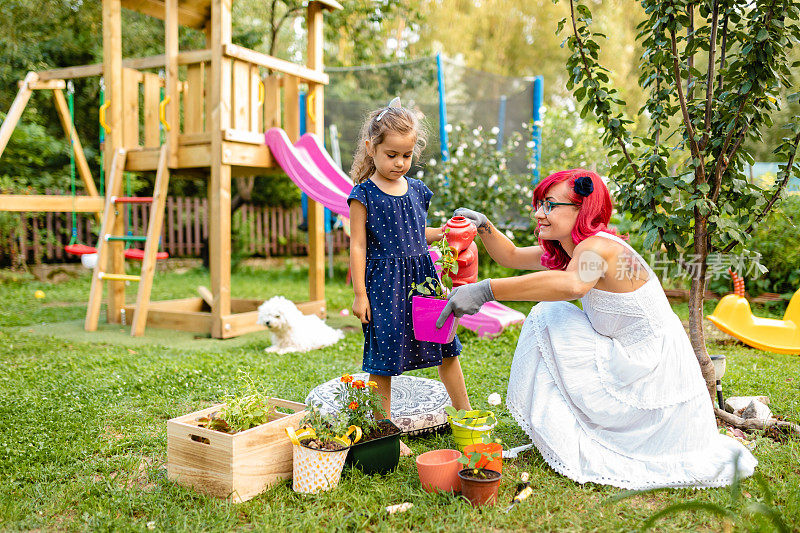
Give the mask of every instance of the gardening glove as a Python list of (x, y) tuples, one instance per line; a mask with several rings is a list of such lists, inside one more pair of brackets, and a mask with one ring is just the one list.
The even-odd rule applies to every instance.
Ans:
[(494, 299), (490, 283), (491, 279), (486, 279), (479, 282), (465, 285), (453, 289), (448, 298), (448, 302), (441, 313), (435, 326), (440, 329), (448, 317), (452, 312), (457, 317), (474, 314), (479, 311), (483, 304)]
[(485, 215), (481, 213), (467, 208), (462, 207), (454, 210), (453, 216), (461, 216), (466, 218), (478, 228), (485, 227), (490, 223), (488, 219)]

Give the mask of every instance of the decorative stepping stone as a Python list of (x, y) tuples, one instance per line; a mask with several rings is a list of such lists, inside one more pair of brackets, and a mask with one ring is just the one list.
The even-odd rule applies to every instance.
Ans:
[[(406, 435), (413, 436), (432, 433), (448, 427), (447, 416), (444, 410), (445, 406), (451, 405), (451, 400), (443, 384), (436, 380), (404, 375), (392, 377), (391, 420)], [(305, 405), (318, 404), (322, 412), (335, 412), (337, 408), (335, 396), (341, 379), (337, 377), (319, 385), (312, 390), (305, 399)], [(353, 379), (367, 381), (370, 376), (365, 373), (353, 374)]]

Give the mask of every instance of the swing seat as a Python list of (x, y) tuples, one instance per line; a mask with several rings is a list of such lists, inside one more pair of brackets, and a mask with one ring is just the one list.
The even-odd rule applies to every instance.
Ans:
[[(139, 261), (143, 261), (144, 255), (144, 250), (133, 248), (125, 250), (124, 254), (127, 259), (135, 260)], [(156, 256), (156, 260), (163, 260), (168, 258), (169, 254), (166, 252), (157, 252)]]
[(79, 244), (72, 244), (65, 246), (64, 250), (68, 253), (73, 255), (80, 256), (88, 254), (92, 254), (97, 253), (97, 249), (93, 247), (86, 245), (78, 243)]

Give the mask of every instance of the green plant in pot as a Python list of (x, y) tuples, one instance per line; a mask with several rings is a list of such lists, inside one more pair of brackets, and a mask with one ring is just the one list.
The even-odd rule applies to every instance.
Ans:
[(449, 343), (454, 338), (458, 323), (458, 319), (452, 314), (441, 328), (436, 328), (436, 322), (447, 301), (447, 296), (453, 286), (453, 276), (458, 273), (458, 266), (456, 252), (449, 245), (446, 238), (447, 227), (443, 233), (442, 239), (433, 243), (431, 247), (438, 251), (440, 257), (434, 262), (441, 267), (440, 277), (427, 277), (422, 283), (412, 283), (409, 295), (412, 300), (412, 319), (415, 339), (426, 342)]
[(492, 411), (479, 409), (467, 411), (463, 410), (457, 410), (451, 406), (446, 406), (445, 408), (451, 428), (454, 441), (463, 452), (465, 446), (482, 442), (483, 435), (491, 435), (491, 430), (496, 426), (497, 421)]
[(382, 397), (377, 391), (377, 384), (372, 381), (355, 380), (349, 373), (341, 377), (336, 397), (339, 408), (338, 413), (347, 420), (348, 425), (359, 427), (364, 437), (350, 449), (346, 463), (358, 468), (367, 474), (386, 473), (395, 469), (399, 463), (401, 430), (387, 418), (386, 413), (382, 406)]
[[(489, 464), (501, 457), (501, 451), (486, 449), (469, 451), (458, 460), (466, 467), (457, 473), (461, 481), (462, 495), (470, 501), (473, 506), (492, 505), (496, 503), (499, 486), (502, 476), (501, 472), (477, 466), (483, 464)], [(501, 443), (500, 439), (493, 439), (485, 434), (482, 439), (483, 444)]]

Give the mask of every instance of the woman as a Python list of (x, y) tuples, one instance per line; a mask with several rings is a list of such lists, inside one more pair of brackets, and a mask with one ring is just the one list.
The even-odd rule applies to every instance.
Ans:
[[(633, 248), (607, 228), (613, 206), (607, 189), (597, 174), (580, 168), (551, 174), (536, 187), (533, 198), (540, 246), (517, 247), (479, 213), (463, 208), (455, 212), (473, 221), (490, 256), (501, 265), (524, 270), (546, 270), (510, 278), (486, 280), (454, 289), (440, 319), (474, 313), (489, 299), (539, 301), (524, 322), (511, 368), (507, 397), (508, 409), (553, 469), (579, 483), (592, 482), (630, 489), (662, 487), (713, 487), (731, 484), (735, 476), (751, 476), (757, 461), (739, 442), (718, 433), (709, 395), (689, 340), (678, 317), (674, 314), (654, 272)], [(568, 301), (581, 299), (582, 310)]]

